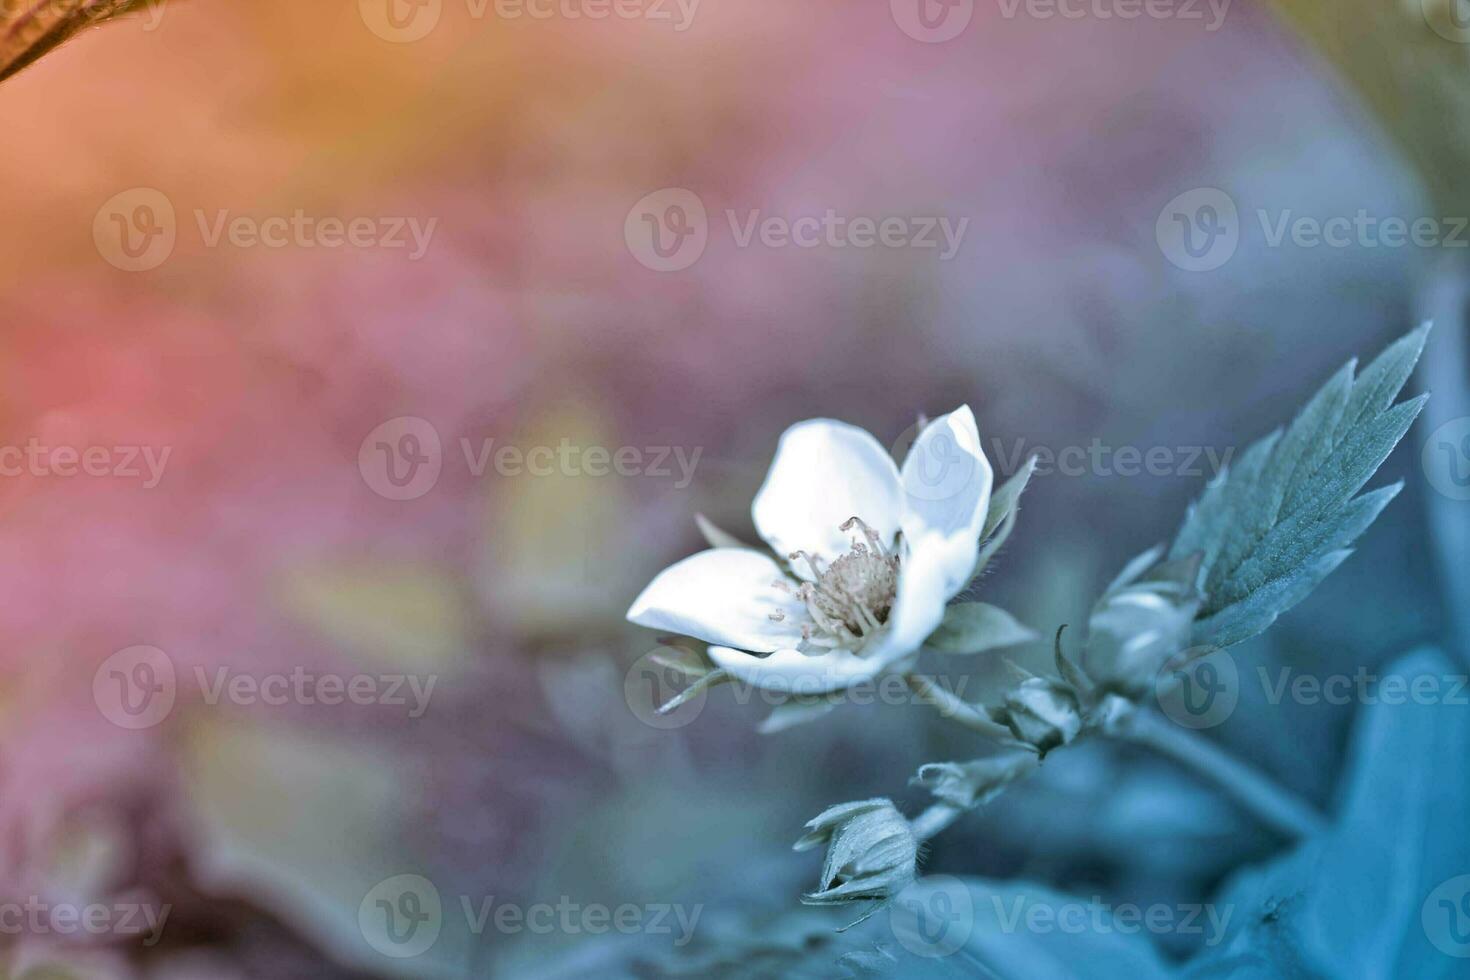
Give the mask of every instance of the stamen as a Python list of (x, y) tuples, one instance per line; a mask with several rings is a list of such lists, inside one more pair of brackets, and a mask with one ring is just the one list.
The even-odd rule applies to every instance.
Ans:
[(814, 579), (818, 579), (822, 577), (823, 573), (818, 564), (820, 560), (820, 555), (810, 554), (802, 549), (791, 554), (787, 557), (792, 561), (796, 561), (799, 559), (805, 560), (809, 568)]
[[(810, 572), (810, 581), (795, 583), (785, 580), (773, 582), (773, 587), (803, 604), (810, 620), (799, 625), (803, 641), (809, 647), (821, 649), (847, 649), (859, 654), (876, 633), (882, 630), (895, 600), (899, 570), (898, 551), (884, 547), (880, 534), (855, 515), (840, 526), (842, 532), (860, 531), (865, 543), (853, 536), (849, 550), (828, 564), (818, 554), (800, 550), (789, 553), (790, 562), (804, 561)], [(771, 621), (782, 622), (787, 618), (784, 610), (768, 614)]]
[(885, 558), (889, 557), (888, 553), (882, 544), (880, 535), (857, 516), (852, 516), (838, 528), (844, 532), (850, 532), (854, 526), (859, 528), (870, 545), (879, 556)]

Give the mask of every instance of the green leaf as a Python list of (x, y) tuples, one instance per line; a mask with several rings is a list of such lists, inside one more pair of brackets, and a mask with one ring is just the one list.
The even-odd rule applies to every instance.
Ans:
[(1458, 703), (1463, 673), (1434, 650), (1408, 655), (1386, 669), (1366, 699), (1345, 767), (1345, 793), (1332, 831), (1270, 864), (1239, 875), (1214, 904), (1235, 910), (1233, 927), (1225, 942), (1190, 964), (1184, 976), (1416, 978), (1422, 980), (1464, 975), (1465, 961), (1434, 945), (1435, 938), (1462, 946), (1448, 930), (1432, 939), (1426, 927), (1442, 921), (1433, 900), (1436, 887), (1470, 870), (1470, 772), (1464, 765), (1465, 746), (1470, 744), (1470, 714)]
[(980, 536), (981, 547), (974, 567), (970, 575), (970, 588), (985, 570), (993, 557), (1004, 544), (1014, 529), (1019, 511), (1019, 500), (1027, 486), (1036, 464), (1036, 459), (1033, 455), (1025, 461), (1020, 470), (993, 493), (987, 511), (987, 517)]
[(1249, 447), (1233, 470), (1222, 474), (1192, 507), (1169, 553), (1172, 560), (1198, 553), (1201, 557), (1201, 588), (1205, 596), (1195, 628), (1194, 643), (1226, 647), (1258, 634), (1313, 590), (1350, 552), (1349, 547), (1402, 487), (1397, 485), (1356, 496), (1404, 435), (1428, 396), (1393, 404), (1422, 351), (1429, 327), (1424, 325), (1394, 343), (1354, 380), (1355, 362), (1349, 362), (1324, 385), (1284, 432), (1279, 430)]
[(995, 606), (979, 602), (965, 602), (952, 605), (947, 609), (942, 623), (926, 641), (925, 646), (938, 652), (956, 654), (974, 654), (1033, 641), (1040, 637), (1037, 633), (1020, 623), (1009, 613)]
[(1027, 486), (1036, 466), (1036, 456), (1031, 456), (1022, 465), (1018, 471), (992, 494), (981, 536), (981, 540), (988, 538), (1005, 519), (1015, 513), (1021, 496)]
[(752, 922), (724, 937), (702, 927), (687, 947), (644, 956), (635, 975), (665, 980), (767, 980), (773, 976), (795, 980), (829, 980), (834, 977), (878, 977), (908, 980), (1006, 980), (1041, 977), (1069, 980), (1124, 978), (1131, 980), (1169, 980), (1174, 973), (1138, 921), (1114, 921), (1110, 911), (1088, 897), (1067, 895), (1032, 882), (938, 876), (921, 879), (899, 894), (897, 902), (853, 928), (836, 934), (809, 909), (786, 912), (773, 921)]
[(749, 548), (749, 546), (733, 535), (716, 525), (701, 513), (697, 513), (694, 519), (701, 534), (709, 545), (713, 548)]
[(831, 700), (817, 698), (811, 699), (801, 699), (793, 698), (774, 707), (772, 713), (757, 727), (757, 732), (764, 735), (775, 734), (790, 728), (814, 721), (831, 712), (835, 706)]

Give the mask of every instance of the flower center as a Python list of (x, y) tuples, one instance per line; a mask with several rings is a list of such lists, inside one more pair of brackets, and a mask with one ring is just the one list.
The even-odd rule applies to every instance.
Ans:
[[(860, 530), (867, 543), (852, 539), (850, 550), (828, 563), (819, 555), (798, 551), (788, 557), (794, 562), (804, 560), (814, 580), (800, 585), (794, 593), (805, 605), (813, 621), (802, 626), (803, 639), (815, 646), (850, 649), (857, 653), (886, 622), (896, 597), (899, 565), (898, 554), (884, 548), (877, 533), (856, 516), (839, 526), (842, 531)], [(786, 592), (792, 591), (787, 583), (775, 583)]]

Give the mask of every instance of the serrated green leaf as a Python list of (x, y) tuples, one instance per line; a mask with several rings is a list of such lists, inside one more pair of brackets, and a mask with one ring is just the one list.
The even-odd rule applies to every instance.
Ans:
[(978, 601), (953, 604), (947, 609), (942, 623), (926, 641), (925, 646), (938, 652), (956, 654), (975, 654), (1033, 641), (1040, 637), (1037, 633), (1019, 622), (1007, 612), (995, 606)]
[(1347, 549), (1400, 489), (1392, 486), (1355, 497), (1408, 430), (1427, 395), (1394, 405), (1393, 401), (1411, 373), (1427, 337), (1427, 324), (1394, 343), (1354, 380), (1354, 361), (1342, 367), (1314, 396), (1287, 429), (1273, 433), (1249, 447), (1233, 470), (1221, 474), (1191, 509), (1171, 549), (1171, 560), (1200, 553), (1202, 602), (1194, 642), (1230, 646), (1259, 633), (1314, 589), (1347, 554)]

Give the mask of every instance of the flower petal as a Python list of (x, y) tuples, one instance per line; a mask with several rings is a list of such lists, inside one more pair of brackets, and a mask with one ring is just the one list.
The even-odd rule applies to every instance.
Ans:
[[(867, 432), (849, 424), (818, 418), (793, 425), (782, 435), (769, 474), (753, 502), (752, 513), (756, 529), (780, 556), (804, 550), (832, 560), (849, 550), (854, 535), (838, 530), (850, 517), (859, 517), (878, 533), (885, 547), (890, 544), (899, 528), (903, 507), (900, 477), (891, 455)], [(798, 566), (796, 572), (805, 575), (807, 570)]]
[[(792, 595), (778, 590), (772, 583), (791, 580), (776, 562), (764, 553), (742, 548), (719, 548), (697, 553), (663, 570), (642, 592), (627, 612), (627, 618), (638, 625), (765, 653), (793, 645), (800, 637), (800, 623), (807, 620), (803, 605)], [(784, 613), (784, 620), (774, 621), (769, 616)]]
[(890, 667), (888, 663), (842, 650), (835, 650), (813, 655), (804, 654), (795, 649), (782, 649), (762, 657), (727, 647), (711, 646), (707, 652), (712, 661), (739, 681), (758, 688), (788, 694), (813, 696), (843, 690), (858, 682), (877, 675)]
[(932, 533), (911, 541), (906, 540), (907, 550), (900, 569), (897, 593), (884, 630), (864, 652), (864, 658), (888, 662), (896, 661), (916, 651), (942, 622), (948, 601), (966, 585), (977, 556), (978, 541), (962, 536), (947, 538)]
[(967, 405), (954, 411), (931, 422), (916, 439), (903, 464), (902, 472), (905, 506), (902, 528), (906, 537), (912, 541), (930, 532), (949, 537), (963, 535), (978, 540), (987, 515), (994, 473), (982, 450), (974, 415)]

